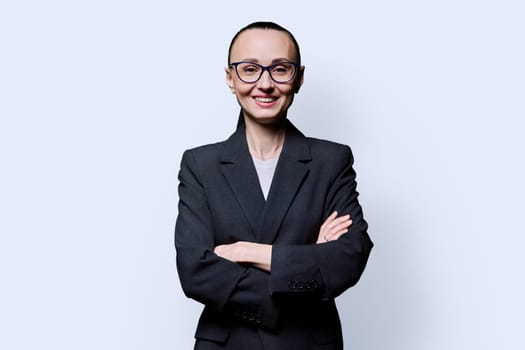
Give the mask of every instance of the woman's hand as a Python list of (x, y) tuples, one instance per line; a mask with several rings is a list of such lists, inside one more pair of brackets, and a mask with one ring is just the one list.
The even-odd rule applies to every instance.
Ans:
[(225, 259), (238, 263), (249, 263), (260, 269), (267, 271), (271, 271), (271, 263), (272, 245), (242, 241), (238, 241), (238, 242), (216, 246), (214, 249), (215, 254)]
[(240, 242), (235, 242), (235, 243), (219, 245), (214, 248), (214, 253), (219, 256), (225, 259), (229, 260), (233, 262), (238, 262), (240, 261), (240, 257), (242, 254), (242, 250), (240, 246)]
[(337, 218), (338, 213), (335, 210), (325, 221), (321, 226), (320, 230), (316, 244), (324, 243), (330, 241), (336, 240), (340, 238), (340, 236), (347, 232), (352, 223), (350, 215), (345, 215)]

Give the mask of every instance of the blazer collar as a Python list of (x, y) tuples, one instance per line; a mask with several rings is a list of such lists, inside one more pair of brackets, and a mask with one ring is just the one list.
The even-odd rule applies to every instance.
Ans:
[[(282, 152), (280, 157), (284, 157), (302, 162), (309, 161), (311, 160), (310, 150), (305, 136), (288, 120), (286, 120), (286, 134)], [(239, 122), (236, 130), (224, 143), (220, 153), (220, 157), (221, 163), (235, 163), (239, 158), (242, 159), (246, 154), (249, 156), (248, 147), (246, 137), (245, 126), (243, 122)]]
[(244, 214), (250, 225), (252, 235), (256, 238), (258, 242), (271, 244), (274, 240), (280, 227), (281, 223), (308, 173), (308, 164), (311, 159), (310, 150), (306, 138), (292, 123), (287, 120), (285, 140), (266, 202), (262, 193), (254, 165), (248, 149), (244, 124), (240, 123), (237, 129), (223, 145), (220, 154), (220, 158), (222, 171)]

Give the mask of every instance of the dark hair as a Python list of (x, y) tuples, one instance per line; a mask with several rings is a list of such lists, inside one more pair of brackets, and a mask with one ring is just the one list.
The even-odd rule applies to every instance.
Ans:
[(254, 29), (275, 30), (279, 31), (284, 32), (289, 36), (295, 48), (297, 56), (297, 63), (300, 67), (301, 63), (301, 58), (299, 46), (295, 38), (291, 32), (285, 28), (273, 22), (264, 22), (260, 21), (258, 22), (254, 22), (244, 27), (236, 33), (231, 42), (229, 47), (228, 54), (228, 66), (231, 62), (230, 61), (232, 48), (235, 42), (240, 34), (247, 30)]

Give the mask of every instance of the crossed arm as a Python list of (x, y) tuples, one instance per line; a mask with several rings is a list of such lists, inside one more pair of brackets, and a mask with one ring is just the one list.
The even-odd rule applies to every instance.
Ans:
[[(213, 233), (215, 229), (203, 184), (207, 179), (200, 172), (194, 155), (189, 152), (184, 155), (181, 164), (179, 192), (179, 213), (176, 226), (175, 243), (177, 250), (177, 266), (184, 294), (205, 305), (211, 311), (220, 313), (238, 309), (256, 311), (265, 327), (274, 329), (280, 314), (278, 299), (292, 297), (298, 294), (309, 295), (320, 300), (329, 300), (335, 298), (358, 281), (365, 267), (368, 256), (373, 245), (367, 233), (367, 223), (363, 218), (361, 208), (357, 200), (355, 176), (352, 166), (353, 159), (348, 147), (337, 164), (344, 164), (327, 190), (325, 212), (332, 213), (320, 227), (315, 244), (288, 243), (268, 245), (243, 241), (215, 246)], [(303, 289), (294, 288), (295, 284), (301, 286), (302, 281), (312, 284), (317, 288)], [(335, 210), (348, 215), (339, 217)]]
[[(238, 263), (248, 263), (262, 270), (271, 271), (272, 245), (242, 241), (238, 241), (230, 244), (219, 245), (214, 248), (214, 253), (219, 256), (230, 261)], [(335, 210), (325, 221), (321, 227), (317, 239), (316, 244), (321, 244), (330, 241), (336, 240), (348, 231), (348, 227), (353, 223), (349, 215), (339, 216)]]

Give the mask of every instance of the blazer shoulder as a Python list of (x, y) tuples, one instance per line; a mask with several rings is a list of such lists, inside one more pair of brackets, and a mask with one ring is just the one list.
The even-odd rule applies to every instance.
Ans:
[(313, 159), (323, 159), (327, 162), (332, 163), (332, 162), (339, 163), (347, 163), (353, 160), (352, 152), (350, 146), (343, 144), (331, 141), (309, 137), (306, 137), (307, 141), (309, 145), (312, 155)]
[(212, 159), (216, 159), (220, 153), (221, 150), (224, 146), (225, 141), (219, 141), (221, 142), (212, 143), (191, 148), (187, 149), (183, 152), (183, 159), (190, 157), (197, 160), (202, 161), (208, 161)]

